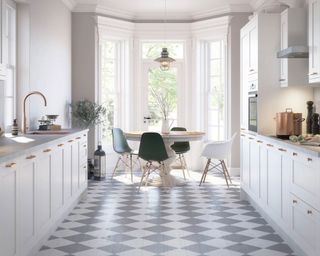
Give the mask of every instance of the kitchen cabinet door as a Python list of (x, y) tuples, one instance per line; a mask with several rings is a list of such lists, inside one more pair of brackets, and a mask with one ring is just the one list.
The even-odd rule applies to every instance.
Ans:
[(267, 204), (268, 198), (268, 150), (264, 142), (260, 141), (263, 143), (261, 147), (260, 148), (260, 199), (262, 204), (265, 205)]
[(241, 31), (241, 108), (241, 128), (246, 129), (248, 129), (248, 83), (249, 61), (249, 36), (245, 29), (244, 31)]
[(75, 141), (77, 142), (72, 141), (72, 149), (71, 147), (72, 155), (72, 192), (72, 196), (76, 195), (78, 191), (79, 187), (79, 148), (79, 142)]
[(292, 204), (292, 231), (296, 242), (306, 253), (306, 255), (313, 256), (318, 256), (320, 253), (320, 213), (307, 204), (299, 198), (293, 195), (291, 200)]
[(309, 3), (309, 82), (312, 83), (319, 83), (320, 81), (320, 1), (318, 0), (310, 0)]
[(273, 145), (269, 144), (268, 145), (269, 149), (268, 150), (268, 207), (269, 207), (271, 211), (270, 211), (275, 217), (280, 218), (282, 214), (282, 163), (282, 159), (281, 155), (277, 149)]
[(20, 246), (22, 251), (27, 251), (30, 249), (29, 247), (33, 240), (35, 236), (35, 201), (35, 177), (36, 171), (35, 155), (30, 155), (25, 157), (21, 161), (20, 168), (19, 183), (19, 201), (20, 205), (19, 212), (20, 230), (19, 228), (20, 240)]
[(50, 219), (51, 215), (50, 206), (51, 206), (50, 187), (50, 179), (51, 175), (50, 170), (50, 165), (51, 157), (50, 153), (38, 152), (37, 155), (36, 165), (35, 184), (35, 212), (36, 228), (36, 232), (40, 232), (42, 228), (43, 229)]
[(53, 151), (51, 155), (51, 213), (53, 217), (57, 212), (63, 205), (63, 173), (63, 152), (62, 148), (59, 147)]
[[(285, 12), (281, 13), (281, 23), (280, 21), (281, 27), (281, 50), (286, 49), (288, 46), (288, 13), (287, 11), (283, 11)], [(279, 78), (280, 86), (283, 87), (288, 87), (288, 80), (287, 82), (288, 76), (288, 59), (284, 58), (286, 59), (280, 59), (280, 80)]]
[(250, 144), (250, 189), (253, 194), (256, 198), (260, 198), (260, 145), (252, 138), (248, 138), (251, 139)]
[(0, 200), (1, 204), (0, 221), (0, 255), (7, 256), (13, 256), (17, 255), (17, 227), (16, 223), (17, 217), (17, 190), (18, 186), (17, 181), (18, 181), (17, 174), (17, 170), (15, 166), (11, 167), (0, 167)]
[(291, 189), (292, 171), (293, 165), (293, 161), (292, 159), (286, 151), (282, 155), (282, 216), (283, 222), (288, 229), (291, 225), (292, 215), (291, 211), (292, 207), (291, 192), (290, 194)]
[(242, 162), (241, 171), (241, 177), (242, 185), (245, 189), (249, 189), (250, 187), (250, 144), (249, 140), (245, 137), (241, 137), (241, 164)]
[(252, 26), (250, 27), (249, 34), (249, 74), (253, 74), (258, 72), (258, 28), (257, 19), (254, 19), (252, 22)]
[(64, 204), (71, 198), (72, 194), (72, 145), (69, 143), (64, 144), (60, 144), (60, 147), (63, 147), (63, 164), (64, 174), (63, 172), (64, 177), (63, 181), (64, 185)]

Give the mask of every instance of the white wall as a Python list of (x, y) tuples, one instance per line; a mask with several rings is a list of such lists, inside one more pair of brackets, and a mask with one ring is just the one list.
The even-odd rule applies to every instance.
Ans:
[(46, 114), (57, 114), (60, 116), (56, 122), (64, 127), (70, 127), (69, 106), (71, 99), (71, 12), (61, 1), (55, 0), (31, 0), (26, 3), (20, 3), (17, 5), (18, 37), (17, 52), (18, 50), (17, 75), (17, 90), (18, 96), (17, 105), (18, 119), (21, 124), (21, 119), (22, 99), (28, 92), (36, 90), (42, 92), (47, 98), (48, 106), (44, 109), (42, 99), (37, 96), (31, 96), (30, 101), (30, 127), (35, 129), (38, 125), (37, 120)]
[[(97, 103), (97, 95), (96, 91), (98, 80), (97, 49), (98, 41), (96, 22), (96, 15), (89, 13), (73, 13), (72, 16), (72, 100), (75, 101), (86, 99)], [(89, 157), (92, 157), (96, 142), (96, 133), (94, 129), (90, 129), (89, 134), (88, 148), (89, 150)]]
[(240, 165), (240, 94), (240, 30), (248, 21), (248, 14), (243, 15), (237, 15), (232, 17), (229, 25), (228, 42), (228, 87), (229, 101), (228, 103), (230, 112), (229, 115), (229, 125), (230, 123), (228, 134), (229, 132), (230, 137), (235, 133), (237, 133), (237, 136), (233, 144), (230, 164), (231, 170), (231, 175), (239, 175), (240, 173), (239, 169)]

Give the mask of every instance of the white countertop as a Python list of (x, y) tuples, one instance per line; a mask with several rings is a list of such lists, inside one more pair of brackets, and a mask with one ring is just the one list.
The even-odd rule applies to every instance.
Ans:
[(11, 134), (6, 134), (6, 136), (0, 137), (0, 163), (5, 162), (18, 157), (24, 154), (28, 154), (33, 151), (40, 149), (48, 145), (52, 144), (53, 141), (57, 142), (65, 140), (73, 137), (77, 134), (82, 132), (86, 132), (89, 130), (73, 129), (67, 129), (62, 131), (67, 133), (61, 134), (45, 134), (39, 135), (27, 134), (23, 134), (16, 136), (11, 136)]
[(250, 136), (253, 136), (257, 138), (264, 139), (269, 140), (267, 141), (272, 141), (275, 143), (284, 147), (286, 147), (311, 155), (315, 157), (320, 157), (320, 147), (318, 146), (310, 146), (302, 145), (298, 142), (296, 143), (292, 142), (289, 140), (285, 140), (277, 138), (275, 135), (265, 135), (254, 133), (247, 131), (241, 131), (241, 132)]

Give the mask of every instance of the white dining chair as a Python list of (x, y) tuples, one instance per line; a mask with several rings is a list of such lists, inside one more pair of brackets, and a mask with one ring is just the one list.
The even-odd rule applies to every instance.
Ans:
[[(205, 182), (207, 175), (209, 171), (214, 169), (222, 173), (223, 173), (227, 185), (229, 188), (229, 181), (231, 185), (232, 183), (231, 178), (229, 172), (225, 163), (225, 160), (229, 157), (231, 150), (232, 144), (236, 136), (236, 132), (229, 140), (226, 141), (214, 142), (207, 143), (202, 153), (202, 156), (207, 158), (208, 159), (204, 170), (201, 178), (199, 186), (201, 186), (201, 184)], [(213, 160), (217, 160), (219, 162), (214, 162)]]

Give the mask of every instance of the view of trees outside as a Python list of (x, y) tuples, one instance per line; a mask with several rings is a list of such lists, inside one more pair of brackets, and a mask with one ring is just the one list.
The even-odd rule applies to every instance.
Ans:
[(102, 138), (107, 144), (111, 144), (112, 140), (111, 129), (116, 125), (115, 118), (118, 112), (117, 95), (118, 91), (117, 84), (117, 57), (117, 43), (113, 41), (104, 41), (101, 47), (101, 84), (101, 103), (106, 107), (107, 111), (107, 117), (105, 122), (102, 127)]
[[(159, 67), (155, 68), (149, 68), (148, 73), (148, 84), (149, 88), (148, 97), (148, 106), (149, 114), (152, 119), (149, 123), (149, 130), (158, 131), (161, 129), (161, 120), (165, 118), (173, 121), (173, 125), (175, 125), (177, 121), (177, 101), (178, 97), (177, 92), (177, 68), (172, 67), (167, 71), (163, 71)], [(145, 59), (153, 60), (159, 57), (162, 50), (162, 48), (168, 48), (169, 56), (177, 60), (179, 59), (183, 59), (184, 53), (184, 47), (183, 43), (179, 42), (162, 43), (156, 42), (144, 42), (142, 45), (142, 58)]]
[(225, 91), (224, 50), (224, 46), (223, 41), (210, 42), (210, 86), (208, 98), (208, 139), (217, 141), (225, 139)]
[(161, 129), (161, 119), (172, 119), (176, 124), (177, 114), (177, 69), (172, 67), (167, 71), (163, 71), (159, 68), (150, 68), (148, 75), (149, 90), (148, 97), (148, 108), (150, 116), (152, 119), (149, 123), (149, 130), (154, 131)]

